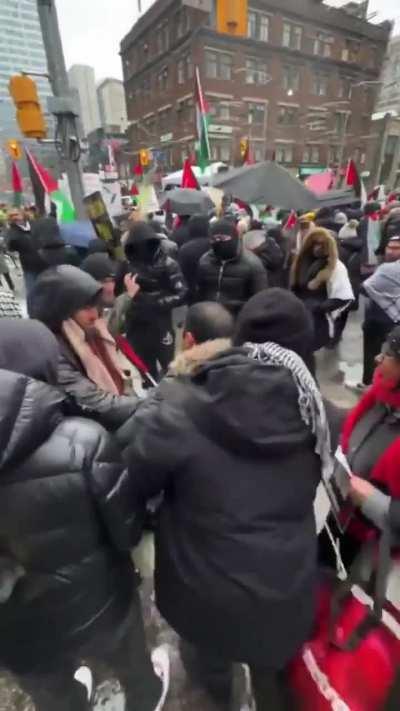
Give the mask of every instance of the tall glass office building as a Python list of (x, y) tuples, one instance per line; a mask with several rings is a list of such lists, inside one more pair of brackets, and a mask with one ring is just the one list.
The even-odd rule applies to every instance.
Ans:
[[(47, 65), (41, 30), (38, 16), (36, 0), (0, 0), (0, 100), (8, 97), (8, 83), (11, 75), (23, 71), (47, 72)], [(42, 95), (49, 95), (49, 86), (46, 79), (38, 79), (38, 84)]]

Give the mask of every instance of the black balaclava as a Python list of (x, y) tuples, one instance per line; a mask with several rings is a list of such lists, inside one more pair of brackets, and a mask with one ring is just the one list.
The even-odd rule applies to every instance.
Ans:
[(212, 225), (211, 230), (210, 242), (215, 255), (219, 261), (228, 261), (234, 259), (239, 254), (239, 235), (236, 227), (230, 220), (219, 220)]
[(100, 283), (109, 278), (115, 278), (117, 270), (117, 265), (106, 253), (94, 253), (85, 258), (82, 262), (80, 268)]
[(0, 369), (12, 371), (52, 385), (57, 385), (58, 362), (59, 356), (59, 347), (56, 338), (46, 326), (38, 321), (25, 319), (0, 318)]
[(125, 253), (128, 261), (133, 264), (136, 263), (147, 265), (151, 265), (154, 261), (161, 248), (161, 239), (148, 223), (138, 222), (131, 229), (125, 247)]

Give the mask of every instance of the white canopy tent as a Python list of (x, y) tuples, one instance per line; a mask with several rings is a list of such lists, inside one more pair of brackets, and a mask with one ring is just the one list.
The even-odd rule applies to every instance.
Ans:
[[(203, 185), (212, 184), (212, 180), (218, 173), (221, 168), (229, 169), (225, 163), (220, 162), (216, 162), (211, 164), (202, 172), (199, 166), (192, 166), (193, 173), (201, 186)], [(181, 187), (183, 174), (183, 170), (182, 170), (170, 174), (162, 179), (163, 191), (167, 188)]]

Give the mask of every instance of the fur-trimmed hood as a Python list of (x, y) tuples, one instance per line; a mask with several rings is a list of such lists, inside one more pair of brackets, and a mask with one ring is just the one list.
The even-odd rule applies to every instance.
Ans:
[(309, 256), (316, 241), (323, 239), (327, 245), (328, 257), (326, 266), (318, 272), (316, 276), (308, 283), (308, 287), (311, 291), (315, 291), (328, 282), (332, 276), (338, 262), (338, 249), (335, 239), (329, 231), (323, 228), (316, 228), (309, 233), (305, 239), (300, 249), (299, 253), (294, 260), (291, 272), (291, 286), (294, 287), (298, 286), (299, 274), (302, 261)]
[(180, 353), (170, 365), (168, 373), (171, 376), (191, 375), (207, 361), (228, 350), (232, 347), (232, 343), (230, 339), (215, 339), (195, 346), (188, 350)]

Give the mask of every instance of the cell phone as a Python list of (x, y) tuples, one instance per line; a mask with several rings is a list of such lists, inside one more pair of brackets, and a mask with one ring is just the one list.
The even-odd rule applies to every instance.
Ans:
[(330, 480), (326, 485), (326, 489), (331, 503), (333, 514), (340, 532), (345, 533), (350, 522), (354, 515), (356, 507), (349, 497), (351, 488), (351, 481), (352, 471), (346, 456), (339, 445), (334, 457), (334, 469), (333, 474)]

